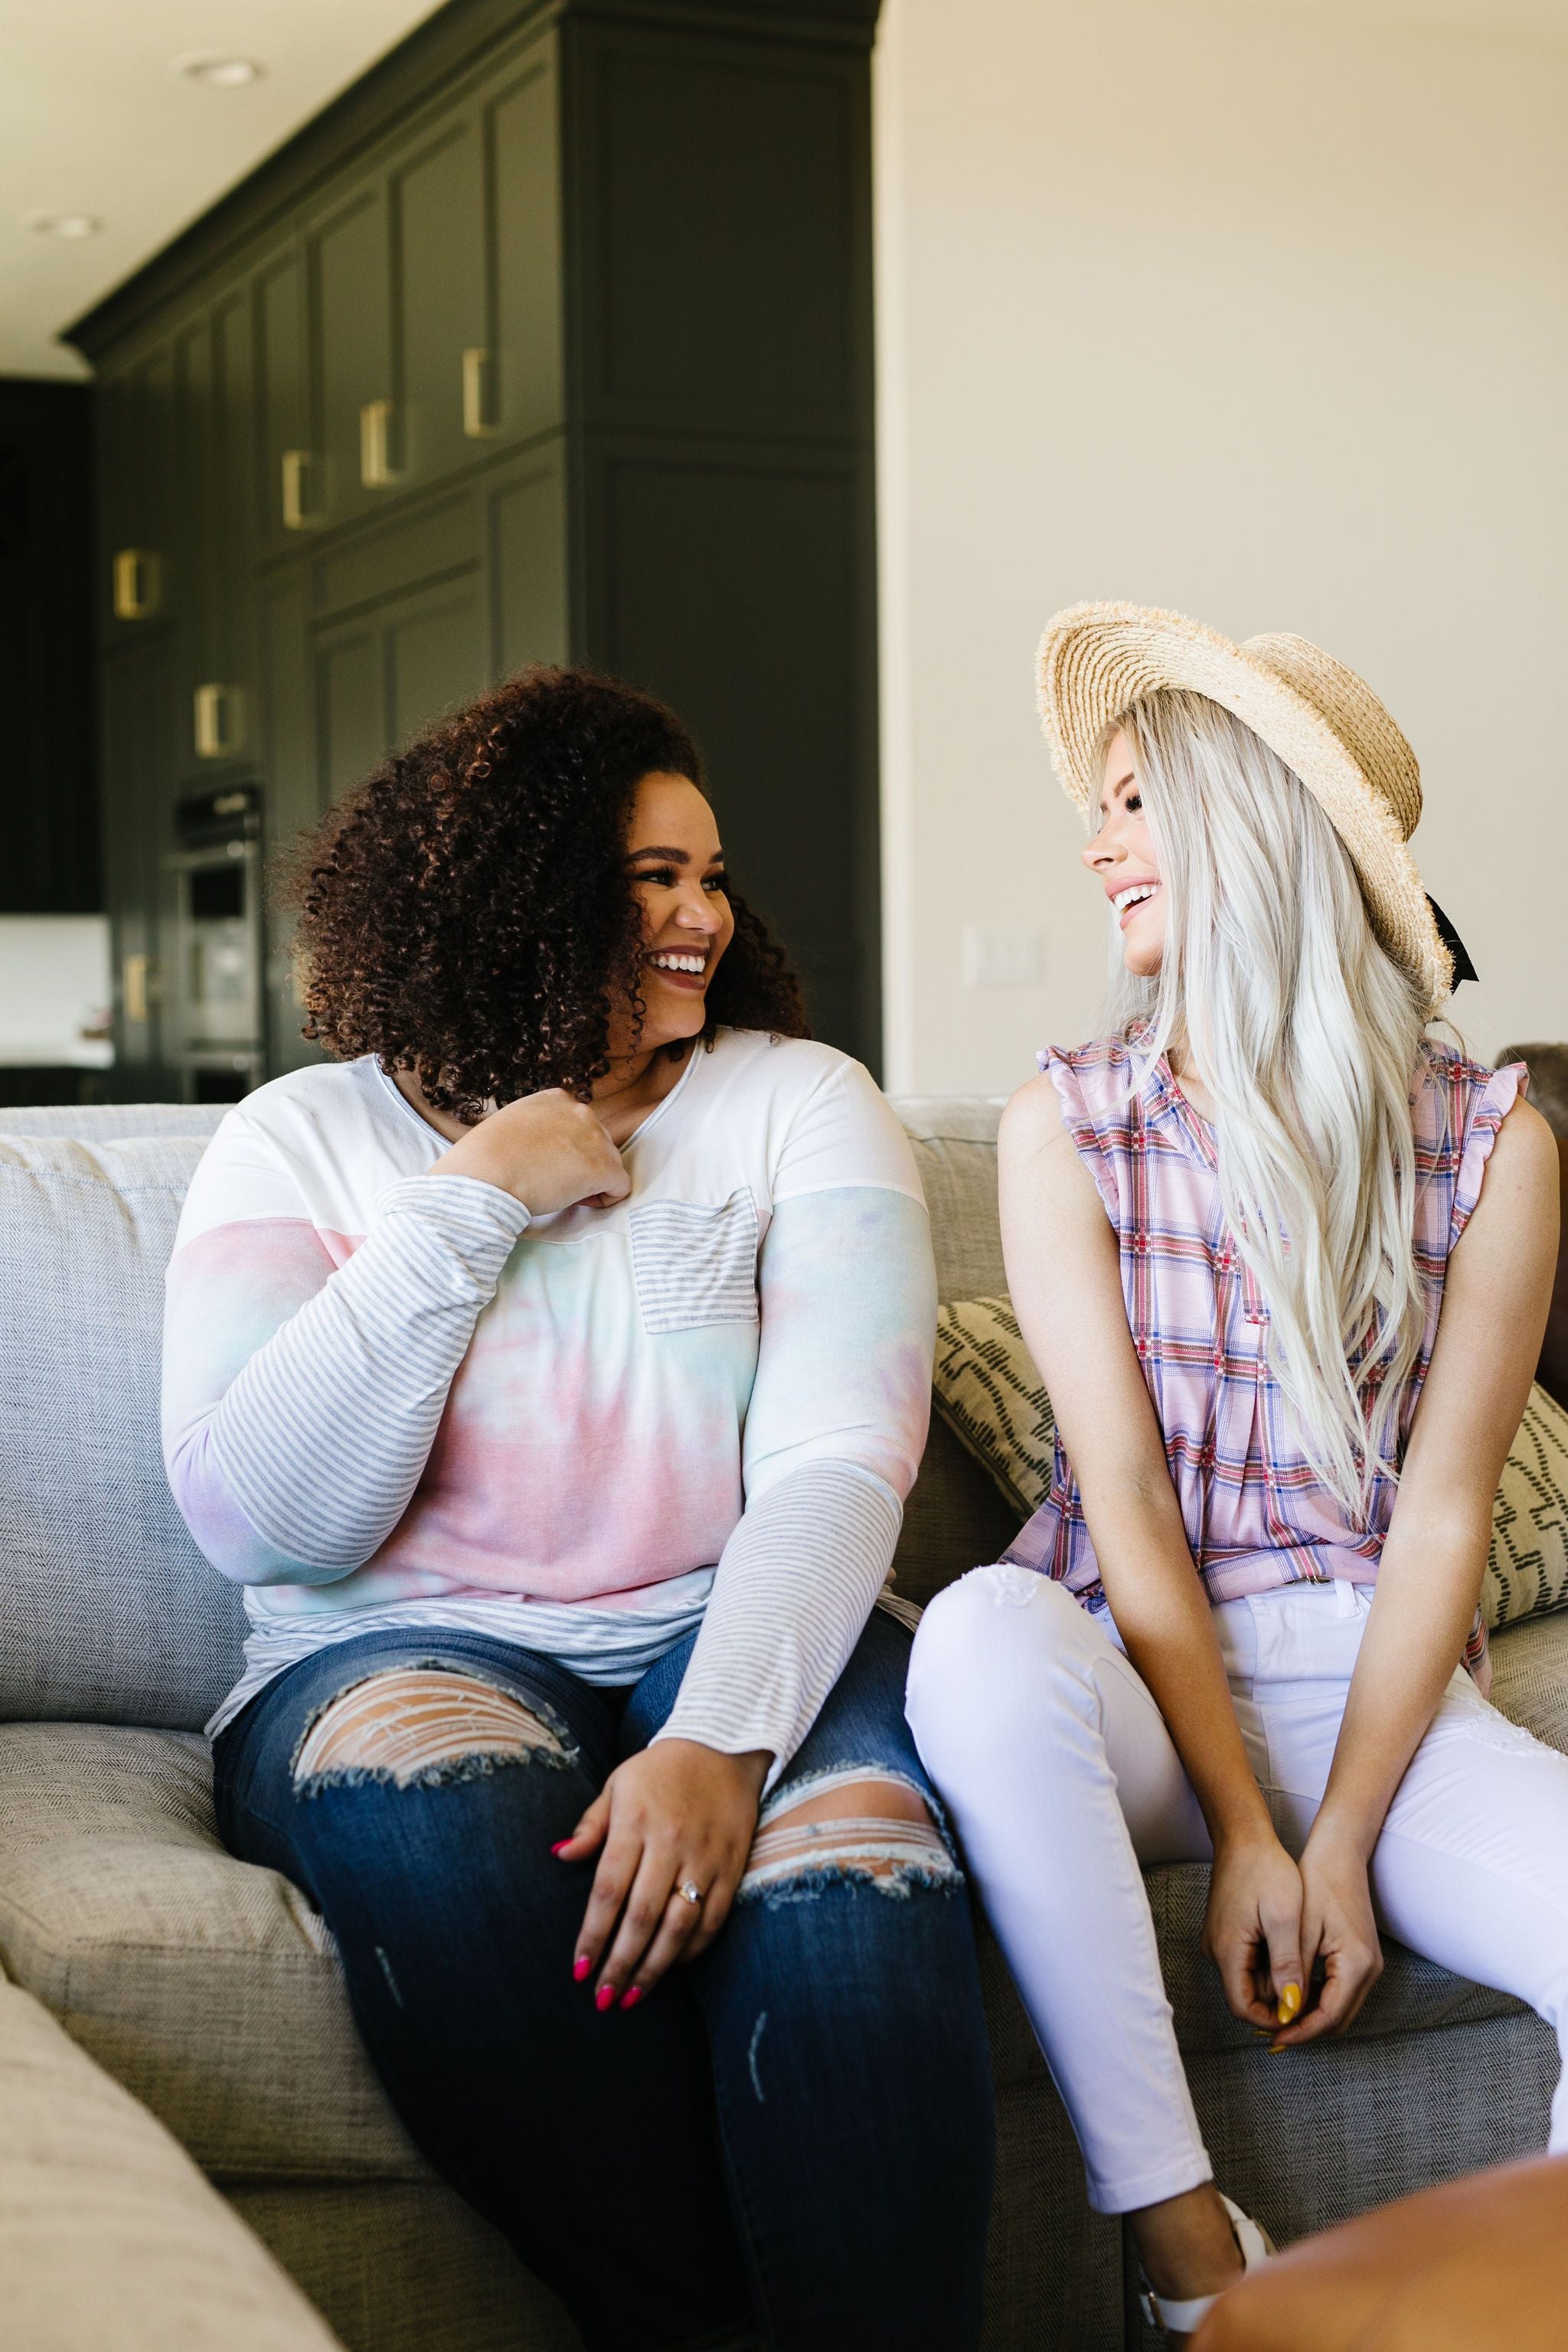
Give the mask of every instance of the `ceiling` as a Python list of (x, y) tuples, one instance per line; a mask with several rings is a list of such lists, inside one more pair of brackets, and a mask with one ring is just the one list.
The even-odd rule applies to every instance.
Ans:
[[(87, 373), (79, 357), (58, 341), (59, 330), (131, 273), (436, 7), (430, 0), (0, 0), (0, 374), (76, 376)], [(1365, 26), (1370, 22), (1489, 38), (1568, 46), (1568, 0), (1221, 0), (1221, 5)], [(259, 79), (241, 88), (209, 87), (192, 79), (176, 61), (195, 56), (250, 58), (265, 68)], [(37, 231), (35, 215), (84, 215), (100, 225), (94, 233), (72, 240)]]
[[(75, 376), (87, 373), (79, 358), (58, 341), (58, 331), (132, 271), (425, 17), (437, 13), (431, 0), (0, 0), (0, 374)], [(265, 70), (244, 88), (210, 87), (195, 79), (175, 61), (192, 57), (251, 58)], [(102, 225), (95, 233), (68, 240), (34, 228), (34, 215), (89, 215)]]

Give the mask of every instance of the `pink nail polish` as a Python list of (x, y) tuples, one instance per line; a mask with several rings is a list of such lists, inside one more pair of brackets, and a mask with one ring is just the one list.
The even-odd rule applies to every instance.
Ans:
[(574, 1961), (572, 1972), (575, 1982), (582, 1983), (590, 1972), (592, 1963), (590, 1957), (585, 1954), (579, 1954)]
[(616, 1996), (614, 1986), (607, 1984), (599, 1988), (595, 1996), (595, 2004), (597, 2011), (603, 2014), (616, 2003)]
[(552, 1843), (550, 1849), (552, 1856), (558, 1856), (563, 1853), (573, 1841), (569, 1838)]
[(644, 1998), (644, 1989), (634, 1985), (626, 1993), (622, 1998), (619, 2006), (624, 2010), (628, 2010), (636, 2006)]

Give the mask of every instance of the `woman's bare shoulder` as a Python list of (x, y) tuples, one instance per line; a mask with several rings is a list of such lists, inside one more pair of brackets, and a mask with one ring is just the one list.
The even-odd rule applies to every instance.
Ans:
[[(1558, 1187), (1560, 1154), (1557, 1136), (1542, 1113), (1521, 1095), (1500, 1122), (1488, 1176), (1495, 1179), (1500, 1170), (1506, 1169), (1514, 1182), (1533, 1191), (1554, 1194)], [(1487, 1187), (1483, 1183), (1479, 1202), (1487, 1201)], [(1504, 1188), (1496, 1186), (1493, 1197)]]
[(1004, 1108), (998, 1132), (999, 1147), (1005, 1150), (1031, 1152), (1047, 1147), (1067, 1136), (1065, 1111), (1058, 1091), (1048, 1071), (1042, 1071), (1016, 1090)]

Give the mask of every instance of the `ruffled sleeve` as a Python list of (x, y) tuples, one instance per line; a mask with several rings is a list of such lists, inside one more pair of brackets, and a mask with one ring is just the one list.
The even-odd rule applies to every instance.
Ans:
[(1523, 1062), (1501, 1066), (1471, 1091), (1467, 1109), (1449, 1232), (1450, 1252), (1462, 1235), (1479, 1198), (1485, 1171), (1501, 1123), (1528, 1087), (1529, 1073)]
[[(1104, 1094), (1107, 1059), (1122, 1054), (1120, 1048), (1106, 1044), (1069, 1051), (1053, 1046), (1042, 1049), (1037, 1057), (1040, 1070), (1050, 1076), (1061, 1104), (1065, 1122), (1080, 1157), (1093, 1177), (1111, 1223), (1121, 1230), (1121, 1204), (1111, 1155), (1096, 1116), (1096, 1094)], [(1125, 1086), (1112, 1085), (1111, 1092), (1124, 1097)]]

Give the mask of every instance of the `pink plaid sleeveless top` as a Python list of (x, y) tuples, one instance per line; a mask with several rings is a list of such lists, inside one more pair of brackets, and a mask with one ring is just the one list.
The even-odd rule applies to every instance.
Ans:
[[(1179, 1091), (1164, 1058), (1148, 1065), (1129, 1044), (1115, 1040), (1040, 1055), (1062, 1101), (1066, 1120), (1119, 1237), (1123, 1293), (1131, 1328), (1161, 1427), (1190, 1547), (1212, 1603), (1300, 1582), (1373, 1583), (1397, 1489), (1392, 1477), (1377, 1480), (1366, 1527), (1352, 1528), (1301, 1453), (1264, 1355), (1267, 1311), (1222, 1216), (1213, 1133)], [(1399, 1450), (1403, 1459), (1436, 1332), (1447, 1258), (1474, 1210), (1497, 1129), (1528, 1079), (1522, 1064), (1490, 1072), (1428, 1042), (1412, 1097), (1418, 1180), (1415, 1253), (1427, 1303), (1423, 1344), (1399, 1406)], [(1048, 1495), (1005, 1557), (1058, 1580), (1091, 1609), (1107, 1605), (1076, 1482), (1058, 1437)], [(1479, 1613), (1464, 1661), (1484, 1682), (1487, 1645)]]

